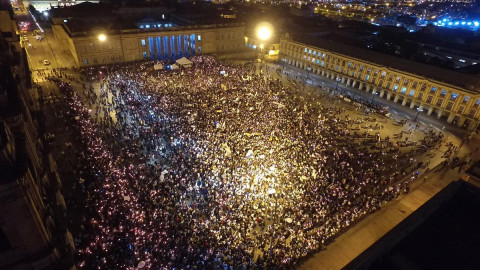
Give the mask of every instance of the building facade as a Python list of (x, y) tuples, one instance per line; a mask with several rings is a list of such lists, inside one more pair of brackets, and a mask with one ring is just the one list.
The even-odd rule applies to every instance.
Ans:
[(41, 110), (36, 100), (29, 73), (25, 50), (20, 47), (18, 36), (14, 36), (7, 41), (1, 32), (0, 37), (0, 269), (75, 269), (73, 258), (74, 244), (71, 235), (66, 226), (65, 218), (66, 208), (60, 189), (61, 182), (57, 172), (56, 164), (46, 145), (42, 123)]
[[(280, 42), (280, 60), (296, 67), (308, 70), (312, 73), (336, 80), (340, 83), (363, 90), (411, 108), (439, 118), (443, 118), (449, 123), (454, 123), (469, 130), (477, 130), (480, 118), (480, 94), (474, 87), (469, 89), (416, 74), (353, 57), (340, 53), (292, 40), (287, 34)], [(463, 74), (459, 74), (459, 81)]]
[[(53, 25), (53, 31), (56, 38), (62, 45), (70, 51), (78, 67), (144, 60), (171, 60), (203, 54), (221, 54), (235, 52), (243, 49), (244, 39), (244, 26), (240, 24), (191, 25), (187, 26), (170, 26), (154, 27), (150, 24), (142, 28), (113, 31), (104, 31), (100, 30), (87, 32), (74, 32), (69, 29), (68, 20), (57, 20)], [(103, 41), (99, 39), (99, 35), (104, 35), (105, 39)]]

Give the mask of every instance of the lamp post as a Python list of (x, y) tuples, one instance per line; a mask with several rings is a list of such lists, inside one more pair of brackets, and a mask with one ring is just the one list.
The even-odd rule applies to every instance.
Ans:
[(377, 94), (379, 93), (375, 91), (372, 92), (372, 97), (371, 104), (373, 104), (374, 99), (376, 95)]
[(338, 85), (341, 80), (341, 79), (337, 77), (336, 80), (336, 85), (335, 90), (338, 90)]
[(417, 118), (419, 114), (419, 113), (423, 111), (423, 109), (419, 108), (417, 108), (417, 112), (415, 117), (413, 121), (414, 122), (416, 122)]

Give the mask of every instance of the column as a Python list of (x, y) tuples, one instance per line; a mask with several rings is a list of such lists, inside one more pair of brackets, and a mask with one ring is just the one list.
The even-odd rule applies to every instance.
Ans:
[(359, 82), (358, 90), (359, 88), (361, 90), (363, 87), (363, 82)]
[(428, 109), (427, 115), (431, 115), (434, 109), (434, 107), (430, 106), (429, 111)]
[(391, 92), (388, 92), (387, 95), (387, 100), (390, 100), (391, 96)]
[(367, 84), (366, 87), (365, 91), (368, 93), (370, 90), (370, 86), (371, 88), (370, 84)]
[(454, 113), (449, 113), (449, 115), (447, 119), (447, 123), (451, 123), (454, 119), (455, 115)]
[(385, 91), (383, 88), (380, 92), (380, 95), (378, 96), (383, 97), (385, 92)]
[(343, 75), (341, 78), (341, 83), (344, 84), (346, 79), (345, 75), (344, 77)]
[(407, 98), (405, 97), (404, 97), (402, 102), (402, 106), (405, 106), (407, 102)]
[(459, 116), (459, 119), (457, 123), (458, 127), (463, 127), (463, 126), (465, 122), (466, 118), (462, 116)]
[(347, 86), (350, 86), (351, 80), (349, 77), (347, 80), (347, 84), (346, 82)]
[(437, 116), (437, 119), (440, 119), (442, 115), (443, 111), (444, 110), (439, 109)]
[(394, 102), (397, 103), (399, 98), (399, 95), (397, 94), (394, 99)]
[(413, 99), (410, 106), (411, 109), (413, 109), (416, 103)]

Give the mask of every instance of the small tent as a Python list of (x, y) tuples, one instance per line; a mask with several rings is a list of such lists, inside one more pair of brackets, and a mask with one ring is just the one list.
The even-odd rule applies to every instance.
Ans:
[(169, 66), (171, 70), (175, 70), (179, 68), (179, 66), (175, 64), (173, 64)]
[(164, 66), (161, 64), (156, 64), (155, 63), (154, 68), (155, 71), (162, 70), (164, 69)]
[(185, 68), (187, 68), (191, 67), (193, 64), (194, 63), (185, 57), (183, 57), (181, 58), (176, 61), (176, 65), (177, 64)]

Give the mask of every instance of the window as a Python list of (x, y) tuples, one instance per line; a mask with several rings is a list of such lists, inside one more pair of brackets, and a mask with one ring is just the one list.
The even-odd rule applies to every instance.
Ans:
[(437, 88), (436, 87), (432, 87), (431, 89), (431, 93), (435, 93), (437, 90)]
[(111, 62), (115, 62), (115, 56), (112, 55), (111, 58)]
[(385, 78), (386, 74), (386, 71), (382, 71), (381, 73), (381, 77), (384, 78)]
[(97, 64), (97, 59), (95, 58), (93, 58), (93, 63), (96, 64)]
[(393, 79), (393, 74), (390, 74), (388, 80), (388, 81), (392, 81)]
[(85, 65), (88, 65), (88, 58), (85, 58), (84, 61)]
[(90, 44), (91, 50), (93, 53), (95, 51), (94, 46), (94, 44)]
[(478, 107), (480, 104), (480, 98), (478, 99), (477, 100), (474, 105), (476, 107)]
[(416, 89), (417, 85), (418, 85), (418, 83), (414, 81), (412, 85), (412, 88), (415, 89)]
[(439, 107), (443, 104), (443, 99), (438, 99), (436, 105), (436, 106), (440, 106)]
[(394, 82), (399, 83), (401, 79), (401, 76), (397, 76), (396, 81)]
[(403, 83), (404, 86), (407, 86), (409, 82), (408, 78), (407, 80), (406, 78)]
[(304, 50), (305, 54), (306, 53), (308, 49), (306, 47)]
[(429, 95), (426, 101), (427, 103), (431, 103), (433, 99), (433, 95)]
[(447, 90), (442, 89), (440, 95), (443, 97), (445, 97), (447, 93)]
[(469, 96), (465, 96), (463, 100), (463, 104), (466, 104), (468, 102), (469, 98)]
[(313, 51), (313, 55), (316, 55), (316, 51)]
[(199, 41), (203, 40), (201, 39), (201, 35), (198, 35), (197, 38), (198, 42)]
[(451, 96), (450, 100), (451, 99), (452, 100), (456, 100), (458, 96), (458, 93), (452, 93)]
[(360, 67), (360, 71), (362, 72), (364, 68), (362, 64)]
[(308, 53), (311, 54), (312, 52), (312, 50), (310, 48)]
[(423, 93), (419, 93), (417, 97), (417, 99), (422, 99), (424, 94)]
[(316, 64), (320, 64), (318, 63), (320, 62), (317, 58), (316, 63)]
[(460, 106), (458, 109), (457, 113), (460, 114), (462, 114), (465, 107), (464, 106)]
[(142, 39), (141, 42), (142, 46), (146, 46), (146, 42), (145, 39)]
[(393, 88), (393, 90), (395, 93), (398, 89), (398, 85), (396, 83)]
[(412, 97), (413, 97), (415, 92), (416, 91), (412, 90), (409, 92), (409, 96)]
[(476, 112), (476, 110), (475, 109), (471, 109), (468, 115), (468, 117), (474, 118), (473, 117), (475, 116)]
[(446, 105), (446, 110), (451, 110), (453, 106), (454, 103), (452, 102), (448, 102), (447, 107)]
[(367, 74), (370, 74), (371, 72), (371, 68), (368, 68), (367, 70)]
[(315, 62), (315, 58), (312, 58), (312, 63)]
[[(323, 68), (324, 64), (324, 61), (321, 61), (321, 65)], [(479, 100), (480, 100), (480, 99), (479, 98)]]
[(375, 69), (374, 74), (374, 76), (377, 76), (378, 74), (378, 70)]
[(371, 76), (367, 75), (365, 77), (365, 81), (368, 81), (370, 77)]
[(198, 50), (197, 48), (199, 54), (200, 52), (201, 54), (202, 49), (201, 46), (198, 46)]
[(406, 87), (402, 87), (401, 92), (401, 94), (405, 94), (406, 90), (407, 90)]
[(82, 45), (82, 52), (85, 52), (86, 50), (86, 49), (85, 45)]
[(425, 84), (423, 84), (420, 90), (420, 91), (424, 91), (426, 89), (427, 85)]
[(147, 57), (147, 52), (145, 51), (144, 50), (143, 55), (144, 59), (148, 58)]
[(146, 29), (150, 28), (150, 25), (146, 24), (148, 25), (145, 25), (145, 28), (148, 28)]

